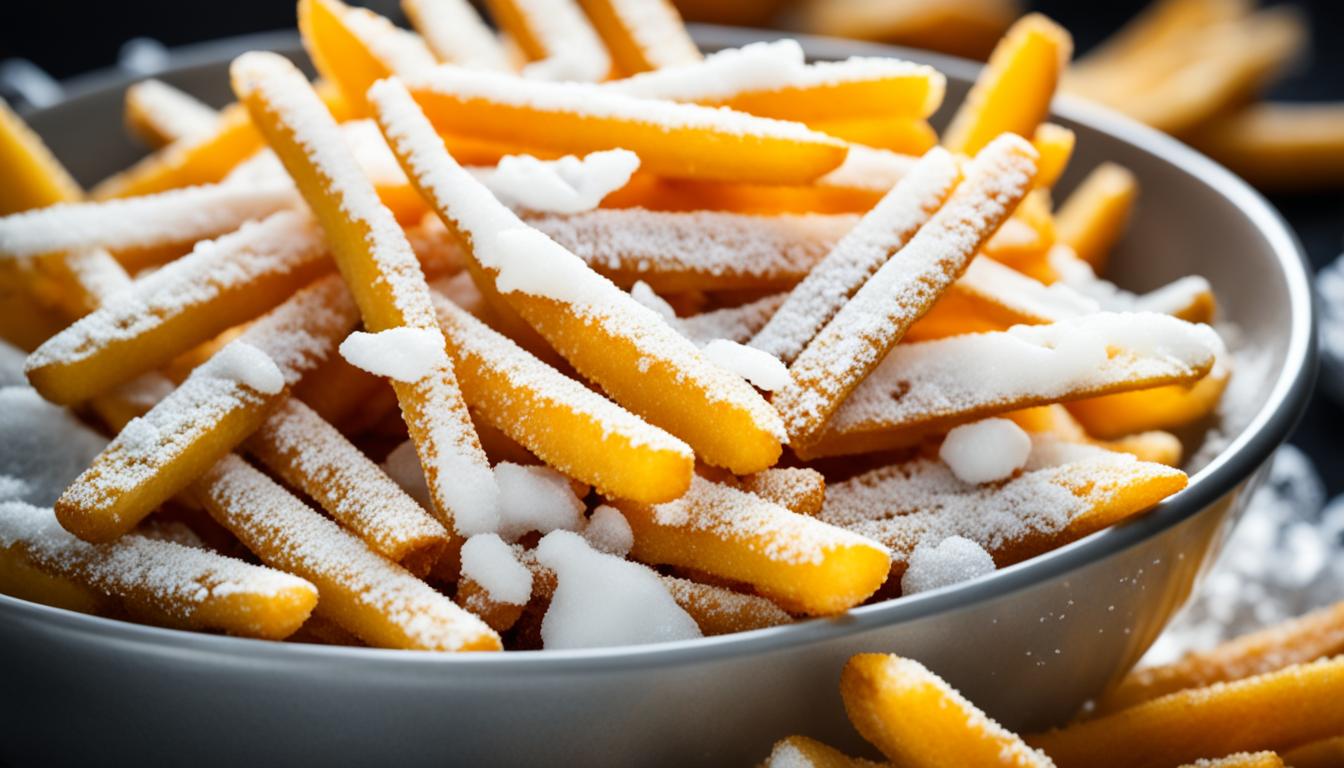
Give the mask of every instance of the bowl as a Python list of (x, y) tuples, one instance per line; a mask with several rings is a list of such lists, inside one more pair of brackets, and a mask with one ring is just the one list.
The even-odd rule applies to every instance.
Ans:
[[(800, 732), (858, 752), (866, 751), (845, 719), (836, 684), (843, 661), (857, 652), (895, 652), (921, 660), (1010, 728), (1033, 729), (1062, 721), (1133, 666), (1198, 583), (1262, 476), (1266, 460), (1301, 415), (1315, 371), (1311, 293), (1301, 248), (1280, 217), (1260, 196), (1224, 169), (1175, 141), (1107, 111), (1061, 97), (1055, 119), (1078, 132), (1078, 152), (1059, 188), (1066, 191), (1102, 159), (1124, 163), (1141, 179), (1142, 196), (1133, 225), (1114, 260), (1118, 282), (1139, 291), (1194, 272), (1211, 279), (1226, 317), (1238, 326), (1237, 419), (1225, 447), (1194, 475), (1188, 488), (1143, 517), (971, 582), (796, 625), (684, 642), (596, 650), (463, 655), (274, 643), (174, 631), (81, 615), (0, 596), (0, 658), (4, 659), (2, 762), (45, 764), (119, 762), (218, 764), (264, 763), (427, 764), (744, 765), (762, 759), (775, 739)], [(82, 181), (88, 184), (131, 162), (139, 152), (120, 131), (124, 75), (103, 74), (76, 80), (69, 100), (28, 117)], [(302, 58), (293, 34), (276, 33), (180, 49), (162, 78), (218, 104), (227, 100), (226, 62), (244, 49), (271, 48)], [(804, 37), (809, 56), (825, 59), (860, 54), (892, 55), (931, 63), (949, 76), (948, 103), (957, 104), (978, 69), (967, 61), (890, 47)], [(701, 27), (694, 33), (707, 50), (763, 38), (770, 34)]]

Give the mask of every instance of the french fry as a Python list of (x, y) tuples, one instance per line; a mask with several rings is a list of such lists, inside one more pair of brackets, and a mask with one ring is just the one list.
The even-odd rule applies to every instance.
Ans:
[(402, 0), (401, 7), (428, 47), (440, 61), (475, 68), (512, 72), (513, 67), (502, 45), (468, 0)]
[(616, 69), (625, 74), (630, 74), (693, 63), (702, 60), (702, 55), (687, 31), (675, 7), (667, 0), (577, 0), (610, 54)]
[(1150, 389), (1119, 393), (1070, 402), (1065, 406), (1092, 436), (1103, 439), (1115, 439), (1139, 432), (1177, 428), (1198, 422), (1214, 412), (1229, 381), (1232, 371), (1225, 361), (1224, 355), (1220, 355), (1218, 361), (1208, 374), (1192, 384), (1163, 386)]
[(687, 445), (549, 367), (439, 295), (434, 298), (437, 314), (452, 353), (466, 400), (477, 413), (551, 466), (612, 496), (650, 503), (669, 501), (681, 495), (689, 485), (694, 458)]
[[(108, 595), (72, 579), (43, 571), (30, 562), (29, 558), (16, 546), (0, 547), (0, 593), (23, 600), (49, 606), (91, 615), (114, 616), (124, 611), (119, 602)], [(0, 525), (4, 525), (4, 520), (0, 518)]]
[(189, 629), (209, 629), (247, 637), (281, 639), (295, 632), (313, 609), (319, 595), (313, 585), (300, 578), (219, 555), (209, 551), (133, 535), (105, 544), (87, 544), (61, 528), (51, 511), (18, 502), (0, 503), (0, 547), (21, 553), (36, 569), (116, 597), (134, 612), (145, 611), (170, 626)]
[(822, 510), (825, 497), (825, 478), (819, 471), (808, 468), (776, 467), (736, 479), (735, 484), (743, 490), (786, 508), (795, 513), (814, 516)]
[(385, 18), (367, 9), (349, 6), (339, 0), (300, 0), (298, 7), (298, 24), (305, 47), (322, 77), (338, 86), (344, 99), (359, 116), (367, 114), (366, 91), (373, 82), (392, 75), (407, 75), (435, 66), (436, 60), (418, 37), (393, 25)]
[(1285, 764), (1294, 768), (1335, 768), (1344, 763), (1344, 736), (1336, 736), (1303, 745), (1284, 752), (1283, 759)]
[[(383, 205), (341, 139), (339, 129), (299, 71), (284, 58), (271, 54), (253, 53), (237, 58), (230, 69), (236, 93), (286, 168), (324, 230), (335, 260), (371, 333), (405, 326), (440, 334), (423, 275), (401, 228)], [(446, 351), (430, 362), (430, 373), (415, 382), (392, 382), (422, 465), (437, 517), (459, 533), (468, 535), (497, 515), (498, 489), (472, 426)]]
[(1186, 764), (1181, 768), (1282, 768), (1284, 764), (1283, 760), (1273, 752), (1264, 751), (1253, 753), (1244, 752), (1215, 759), (1202, 759)]
[(786, 299), (787, 294), (772, 294), (748, 303), (693, 315), (677, 319), (677, 327), (680, 332), (698, 345), (703, 345), (717, 339), (724, 339), (745, 344), (761, 330)]
[(1337, 104), (1294, 103), (1261, 103), (1213, 120), (1196, 130), (1189, 138), (1190, 143), (1228, 167), (1258, 187), (1273, 190), (1299, 190), (1339, 186), (1344, 180), (1344, 108)]
[(864, 759), (851, 757), (827, 745), (804, 736), (791, 736), (776, 742), (770, 755), (763, 764), (764, 768), (879, 768), (880, 764)]
[(923, 119), (901, 118), (865, 118), (837, 119), (827, 118), (809, 121), (808, 126), (816, 131), (853, 143), (909, 155), (921, 155), (937, 145), (938, 137), (931, 125)]
[(1016, 563), (1135, 516), (1185, 487), (1188, 478), (1178, 469), (1134, 460), (1133, 456), (1036, 437), (1031, 458), (1023, 472), (999, 486), (971, 486), (955, 478), (942, 462), (923, 459), (883, 467), (828, 487), (826, 503), (818, 519), (882, 543), (892, 551), (892, 577), (898, 579), (905, 572), (909, 557), (921, 542), (939, 542), (953, 534), (973, 540), (989, 551), (998, 567)]
[(1051, 248), (1047, 256), (1050, 268), (1058, 275), (1060, 282), (1096, 300), (1105, 309), (1116, 311), (1158, 312), (1172, 315), (1189, 322), (1212, 323), (1217, 311), (1216, 300), (1208, 280), (1199, 276), (1186, 276), (1145, 294), (1133, 294), (1097, 277), (1090, 265), (1078, 258), (1067, 245), (1059, 243)]
[(1037, 175), (1035, 181), (1037, 188), (1051, 188), (1062, 174), (1072, 156), (1076, 141), (1076, 134), (1071, 130), (1057, 124), (1045, 122), (1039, 125), (1032, 137), (1032, 142), (1039, 155)]
[(840, 690), (848, 717), (861, 734), (895, 764), (915, 768), (950, 766), (1015, 766), (1019, 768), (1052, 768), (1050, 759), (992, 720), (939, 677), (917, 662), (894, 655), (865, 653), (851, 657), (841, 673)]
[(1121, 30), (1090, 50), (1073, 63), (1065, 79), (1067, 88), (1081, 92), (1084, 87), (1104, 87), (1109, 80), (1133, 75), (1132, 70), (1145, 60), (1170, 48), (1189, 45), (1189, 39), (1203, 29), (1239, 19), (1250, 13), (1255, 5), (1247, 0), (1159, 0), (1151, 3)]
[(612, 70), (612, 61), (608, 51), (595, 29), (574, 0), (488, 0), (486, 4), (494, 21), (531, 63), (523, 69), (524, 75), (549, 80), (566, 80), (597, 82), (606, 78)]
[(308, 406), (322, 418), (330, 423), (342, 426), (380, 392), (390, 388), (386, 381), (351, 365), (338, 355), (330, 357), (309, 375), (304, 377), (293, 390), (293, 396)]
[(1099, 313), (1048, 325), (1016, 327), (1008, 331), (958, 336), (920, 344), (898, 345), (832, 416), (822, 436), (815, 443), (796, 449), (803, 458), (863, 453), (917, 445), (921, 440), (961, 424), (1023, 408), (1104, 394), (1195, 382), (1209, 373), (1222, 346), (1212, 329), (1159, 314)]
[(1096, 271), (1103, 271), (1109, 256), (1128, 223), (1138, 190), (1137, 180), (1129, 170), (1117, 164), (1108, 162), (1097, 166), (1061, 205), (1055, 217), (1058, 240), (1073, 249), (1076, 256), (1086, 262)]
[(964, 57), (983, 60), (1021, 11), (1020, 3), (1010, 0), (811, 0), (803, 5), (804, 27), (816, 34), (879, 41), (941, 51)]
[(1241, 679), (1278, 670), (1288, 666), (1344, 654), (1344, 601), (1290, 621), (1239, 637), (1207, 651), (1197, 651), (1167, 665), (1142, 668), (1132, 671), (1112, 690), (1097, 702), (1095, 713), (1105, 715), (1173, 692)]
[(36, 134), (10, 108), (6, 102), (0, 99), (0, 167), (6, 168), (6, 183), (0, 186), (0, 215), (6, 216), (23, 211), (81, 199), (83, 191)]
[(1067, 442), (1092, 445), (1108, 450), (1132, 455), (1140, 461), (1157, 463), (1172, 467), (1180, 468), (1184, 449), (1182, 442), (1174, 434), (1156, 430), (1138, 433), (1110, 441), (1093, 439), (1062, 404), (1053, 404), (1023, 409), (1003, 414), (1004, 418), (1010, 419), (1027, 432), (1049, 436)]
[(325, 358), (356, 322), (355, 310), (338, 280), (333, 276), (299, 293), (248, 329), (241, 337), (212, 358), (142, 417), (132, 420), (56, 502), (56, 515), (64, 527), (86, 541), (103, 542), (124, 534), (259, 427), (285, 390)]
[(580, 372), (599, 383), (612, 399), (659, 427), (686, 441), (704, 461), (747, 474), (773, 465), (780, 454), (780, 423), (768, 404), (745, 382), (712, 365), (660, 318), (588, 268), (581, 260), (518, 220), (452, 159), (407, 91), (394, 81), (384, 81), (370, 91), (377, 119), (407, 173), (470, 253), (476, 283), (492, 286)]
[(320, 598), (316, 612), (375, 647), (453, 651), (500, 650), (500, 638), (482, 622), (396, 564), (375, 554), (366, 544), (304, 504), (235, 455), (227, 455), (192, 484), (192, 492), (219, 523), (227, 528), (265, 563), (301, 576), (316, 585)]
[(151, 78), (138, 82), (127, 88), (125, 95), (125, 120), (129, 132), (151, 147), (161, 147), (177, 141), (210, 134), (214, 129), (219, 117), (218, 112), (189, 94), (159, 80)]
[(890, 565), (886, 551), (874, 542), (788, 510), (746, 492), (696, 477), (685, 496), (665, 504), (652, 506), (623, 502), (617, 503), (635, 534), (633, 557), (644, 562), (687, 567), (745, 583), (788, 610), (811, 615), (838, 613), (863, 601), (884, 582)]
[(824, 327), (886, 262), (902, 250), (948, 199), (960, 178), (956, 163), (948, 153), (936, 149), (930, 151), (847, 235), (842, 238), (790, 293), (784, 303), (751, 342), (752, 346), (775, 356), (787, 364), (793, 362)]
[(171, 143), (127, 169), (103, 181), (92, 190), (92, 196), (99, 200), (138, 197), (186, 187), (218, 183), (231, 171), (263, 146), (260, 137), (251, 124), (246, 111), (236, 104), (221, 110), (211, 131), (186, 136)]
[(1055, 221), (1050, 211), (1049, 191), (1039, 187), (1025, 196), (1011, 217), (1007, 219), (983, 246), (980, 253), (1040, 282), (1049, 284), (1057, 281), (1058, 277), (1049, 260), (1049, 254), (1056, 241)]
[(1143, 768), (1157, 768), (1205, 757), (1232, 754), (1243, 751), (1288, 748), (1344, 732), (1344, 709), (1338, 706), (1344, 683), (1344, 656), (1307, 664), (1301, 664), (1246, 679), (1173, 693), (1112, 714), (1027, 738), (1029, 742), (1051, 756), (1060, 768), (1075, 766)]
[(424, 576), (447, 551), (452, 543), (449, 532), (330, 424), (300, 402), (291, 398), (280, 404), (245, 444), (245, 449), (290, 486), (302, 491), (338, 522), (365, 541), (373, 551), (398, 563), (416, 576)]
[(642, 169), (670, 177), (778, 184), (802, 184), (838, 167), (848, 151), (843, 143), (799, 125), (689, 104), (654, 103), (588, 84), (531, 82), (501, 74), (443, 66), (406, 80), (412, 94), (439, 131), (463, 133), (522, 147), (581, 154), (603, 149), (624, 148), (639, 154)]
[(852, 214), (756, 216), (714, 212), (666, 212), (631, 209), (601, 209), (572, 215), (524, 214), (524, 221), (552, 238), (586, 262), (590, 267), (625, 288), (640, 279), (658, 292), (755, 288), (763, 290), (789, 288), (803, 279), (858, 220)]
[(178, 355), (233, 326), (256, 318), (332, 268), (320, 232), (307, 214), (287, 210), (213, 241), (203, 241), (189, 254), (134, 285), (45, 343), (28, 360), (26, 371), (33, 386), (49, 400), (66, 405), (80, 402), (163, 365)]
[[(805, 446), (819, 437), (829, 417), (856, 386), (875, 368), (908, 329), (965, 270), (974, 255), (1025, 196), (1035, 171), (1035, 151), (1024, 140), (1009, 134), (992, 141), (968, 166), (964, 178), (945, 203), (853, 296), (799, 354), (790, 367), (790, 384), (775, 393), (772, 402), (784, 420), (793, 447)], [(836, 372), (836, 359), (847, 363), (844, 372)]]
[(975, 154), (1002, 133), (1014, 133), (1020, 136), (1033, 136), (1048, 115), (1051, 99), (1072, 52), (1072, 42), (1068, 32), (1040, 14), (1030, 14), (1016, 22), (996, 47), (987, 64), (943, 135), (943, 145), (953, 152)]
[(738, 592), (722, 587), (671, 576), (661, 576), (662, 582), (679, 606), (693, 618), (705, 636), (711, 636), (759, 629), (792, 623), (793, 619), (789, 614), (765, 598)]

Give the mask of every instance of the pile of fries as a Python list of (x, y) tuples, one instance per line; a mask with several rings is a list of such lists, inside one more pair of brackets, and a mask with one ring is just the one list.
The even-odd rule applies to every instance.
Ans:
[[(1231, 768), (1330, 768), (1344, 764), (1344, 654), (1344, 602), (1237, 639), (1207, 651), (1195, 652), (1170, 665), (1135, 670), (1073, 724), (1023, 739), (996, 723), (936, 675), (913, 660), (878, 654), (860, 654), (850, 659), (841, 676), (840, 689), (848, 716), (859, 733), (895, 765), (916, 768), (943, 766), (997, 766), (1081, 768), (1173, 768), (1177, 766)], [(779, 740), (765, 764), (769, 768), (842, 768), (878, 765), (846, 754), (803, 735)]]
[(702, 55), (663, 0), (500, 0), (490, 3), (500, 38), (461, 0), (405, 0), (416, 32), (335, 0), (300, 0), (300, 29), (319, 81), (272, 52), (249, 52), (231, 63), (234, 103), (217, 112), (159, 82), (127, 92), (126, 123), (157, 150), (85, 194), (13, 113), (0, 120), (7, 178), (0, 200), (0, 335), (29, 352), (25, 373), (35, 392), (113, 437), (50, 507), (24, 501), (22, 476), (0, 482), (0, 588), (11, 595), (130, 620), (251, 637), (446, 651), (557, 648), (680, 639), (773, 626), (951, 583), (1023, 560), (1137, 515), (1186, 486), (1181, 442), (1167, 431), (1210, 419), (1231, 373), (1208, 283), (1195, 276), (1140, 296), (1100, 279), (1138, 191), (1129, 171), (1105, 164), (1057, 208), (1050, 191), (1072, 152), (1074, 134), (1045, 120), (1072, 48), (1066, 31), (1039, 15), (1015, 23), (941, 138), (926, 121), (943, 99), (944, 76), (929, 67), (879, 57), (810, 64), (791, 40)]

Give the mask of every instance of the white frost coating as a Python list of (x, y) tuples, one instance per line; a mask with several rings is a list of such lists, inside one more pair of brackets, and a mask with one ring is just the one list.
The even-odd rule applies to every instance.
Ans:
[(815, 181), (816, 186), (862, 190), (885, 193), (912, 171), (920, 158), (852, 143), (842, 164)]
[(1086, 296), (1061, 282), (1046, 285), (990, 258), (977, 255), (952, 289), (984, 299), (997, 305), (1005, 307), (1020, 315), (1034, 318), (1041, 322), (1053, 322), (1101, 311), (1101, 305), (1095, 300)]
[(339, 350), (343, 358), (352, 365), (373, 374), (406, 383), (414, 383), (433, 373), (445, 343), (443, 336), (436, 330), (401, 326), (376, 333), (357, 331), (351, 333), (341, 344)]
[(788, 294), (780, 293), (766, 296), (758, 300), (734, 307), (729, 307), (680, 318), (677, 327), (688, 338), (700, 346), (716, 339), (725, 339), (744, 344), (760, 331), (785, 300)]
[(494, 533), (472, 535), (461, 547), (461, 574), (463, 578), (470, 579), (483, 588), (492, 601), (510, 605), (522, 605), (527, 603), (532, 594), (533, 577), (531, 571), (519, 561), (512, 547)]
[(236, 340), (226, 346), (212, 357), (209, 364), (213, 374), (222, 378), (230, 378), (266, 395), (276, 395), (285, 387), (285, 377), (273, 360), (264, 352), (253, 345), (241, 340)]
[(648, 567), (594, 550), (578, 534), (557, 530), (543, 538), (536, 548), (537, 561), (556, 573), (557, 587), (542, 622), (541, 633), (544, 648), (551, 649), (603, 647), (673, 641), (701, 637), (702, 633), (693, 618), (676, 603), (657, 574)]
[(939, 588), (974, 579), (993, 572), (996, 568), (993, 559), (979, 544), (960, 536), (950, 536), (935, 545), (919, 545), (911, 555), (908, 566), (901, 580), (902, 595), (910, 595)]
[(502, 45), (468, 0), (405, 0), (403, 7), (429, 48), (440, 60), (471, 68), (511, 71), (512, 67)]
[(634, 153), (620, 148), (589, 153), (581, 159), (572, 155), (553, 160), (542, 160), (529, 155), (511, 155), (501, 158), (495, 168), (476, 170), (476, 176), (502, 202), (511, 207), (539, 212), (570, 214), (595, 209), (608, 194), (625, 186), (639, 166), (639, 157)]
[(983, 484), (1006, 479), (1025, 465), (1032, 448), (1031, 437), (1015, 423), (1007, 419), (991, 418), (956, 427), (949, 432), (939, 450), (939, 456), (959, 480), (971, 484)]
[(749, 385), (708, 363), (694, 345), (609, 280), (592, 271), (581, 259), (524, 223), (454, 161), (404, 85), (394, 79), (376, 82), (369, 94), (387, 138), (406, 161), (417, 182), (471, 239), (475, 256), (485, 268), (497, 271), (496, 286), (500, 291), (537, 291), (537, 295), (566, 299), (576, 315), (633, 344), (647, 359), (663, 361), (678, 370), (684, 381), (718, 402), (726, 402), (748, 413), (757, 427), (782, 440), (784, 426), (772, 408)]
[(1173, 314), (1190, 307), (1200, 296), (1212, 294), (1212, 287), (1205, 277), (1194, 275), (1184, 277), (1144, 294), (1135, 294), (1097, 276), (1089, 263), (1076, 256), (1072, 249), (1063, 244), (1056, 244), (1047, 254), (1050, 266), (1059, 274), (1060, 284), (1095, 301), (1105, 311), (1151, 312)]
[(480, 99), (507, 106), (625, 121), (671, 129), (706, 129), (744, 136), (836, 144), (836, 140), (811, 130), (799, 123), (758, 117), (724, 109), (634, 97), (590, 83), (541, 83), (500, 73), (469, 70), (449, 65), (443, 65), (418, 76), (405, 79), (409, 87), (467, 99)]
[(567, 0), (514, 0), (513, 4), (523, 18), (525, 27), (546, 53), (543, 58), (524, 67), (522, 74), (526, 77), (543, 80), (597, 82), (608, 76), (612, 66), (606, 47), (577, 3)]
[(583, 533), (584, 539), (595, 549), (619, 557), (626, 557), (634, 545), (634, 534), (627, 520), (619, 510), (609, 505), (599, 505), (591, 514)]
[(438, 62), (419, 36), (398, 27), (385, 17), (366, 8), (350, 7), (345, 10), (343, 20), (350, 29), (367, 47), (380, 62), (398, 76), (407, 76), (436, 66)]
[(677, 316), (674, 308), (660, 296), (644, 281), (638, 280), (633, 285), (630, 292), (631, 297), (644, 306), (654, 311), (663, 319), (676, 327)]
[(66, 409), (48, 403), (27, 386), (0, 387), (0, 474), (21, 481), (25, 487), (17, 499), (41, 506), (50, 506), (107, 445), (107, 439), (87, 428)]
[(701, 60), (701, 53), (689, 35), (677, 11), (669, 0), (612, 0), (611, 9), (640, 49), (644, 57), (655, 70)]
[(425, 509), (429, 510), (433, 508), (427, 483), (413, 441), (406, 440), (391, 451), (384, 460), (381, 466), (384, 472), (399, 486)]
[(727, 339), (716, 339), (706, 344), (702, 351), (708, 360), (717, 365), (741, 376), (758, 388), (767, 391), (775, 391), (785, 386), (789, 379), (788, 369), (779, 359), (768, 353)]
[(31, 489), (28, 483), (19, 478), (6, 475), (0, 475), (0, 502), (17, 501), (22, 501), (31, 493)]
[(0, 218), (0, 258), (35, 256), (46, 253), (102, 247), (114, 250), (185, 244), (233, 230), (247, 221), (264, 217), (280, 209), (295, 206), (298, 201), (291, 185), (259, 186), (227, 183), (190, 187), (144, 196), (95, 202), (62, 203)]
[(342, 137), (360, 167), (375, 186), (385, 186), (404, 185), (409, 182), (373, 120), (353, 120), (341, 124)]
[(136, 109), (158, 134), (172, 141), (206, 135), (214, 130), (219, 116), (218, 112), (185, 92), (151, 77), (129, 87), (126, 92), (127, 110)]
[(793, 39), (752, 43), (737, 49), (728, 49), (709, 55), (702, 61), (654, 70), (610, 83), (606, 87), (639, 97), (691, 102), (714, 103), (726, 101), (743, 94), (881, 80), (900, 77), (923, 77), (931, 80), (930, 96), (921, 110), (926, 116), (941, 102), (944, 86), (944, 77), (931, 67), (891, 58), (854, 57), (841, 61), (807, 64), (801, 46)]
[(523, 534), (534, 531), (544, 534), (554, 530), (581, 530), (584, 507), (582, 501), (575, 496), (567, 478), (554, 470), (544, 466), (525, 466), (502, 461), (495, 468), (495, 478), (500, 490), (500, 518), (499, 533), (506, 540), (515, 541)]
[(956, 184), (958, 173), (956, 160), (942, 148), (935, 148), (929, 152), (830, 251), (826, 256), (790, 293), (783, 305), (751, 342), (751, 346), (771, 354), (787, 363), (791, 363), (852, 295), (900, 249), (935, 212)]

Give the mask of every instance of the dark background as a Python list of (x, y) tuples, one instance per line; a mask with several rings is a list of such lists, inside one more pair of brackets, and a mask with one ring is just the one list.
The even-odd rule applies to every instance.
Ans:
[[(123, 0), (119, 2), (0, 0), (0, 58), (26, 57), (59, 79), (114, 64), (120, 46), (131, 37), (146, 36), (171, 46), (251, 32), (295, 27), (295, 3), (288, 0), (208, 0), (199, 3), (176, 0)], [(1344, 0), (1298, 0), (1292, 3), (1306, 11), (1312, 22), (1313, 47), (1309, 57), (1271, 90), (1269, 97), (1284, 100), (1344, 100)], [(1300, 195), (1276, 195), (1271, 198), (1298, 232), (1317, 270), (1334, 259), (1344, 246), (1344, 190)], [(1335, 436), (1344, 425), (1344, 398), (1333, 399), (1319, 391), (1292, 441), (1312, 455), (1332, 496), (1344, 492), (1344, 443)], [(1074, 34), (1078, 52), (1083, 52), (1114, 31), (1145, 4), (1146, 0), (1042, 0), (1026, 4), (1058, 20)], [(395, 0), (362, 0), (366, 4), (404, 24)]]

